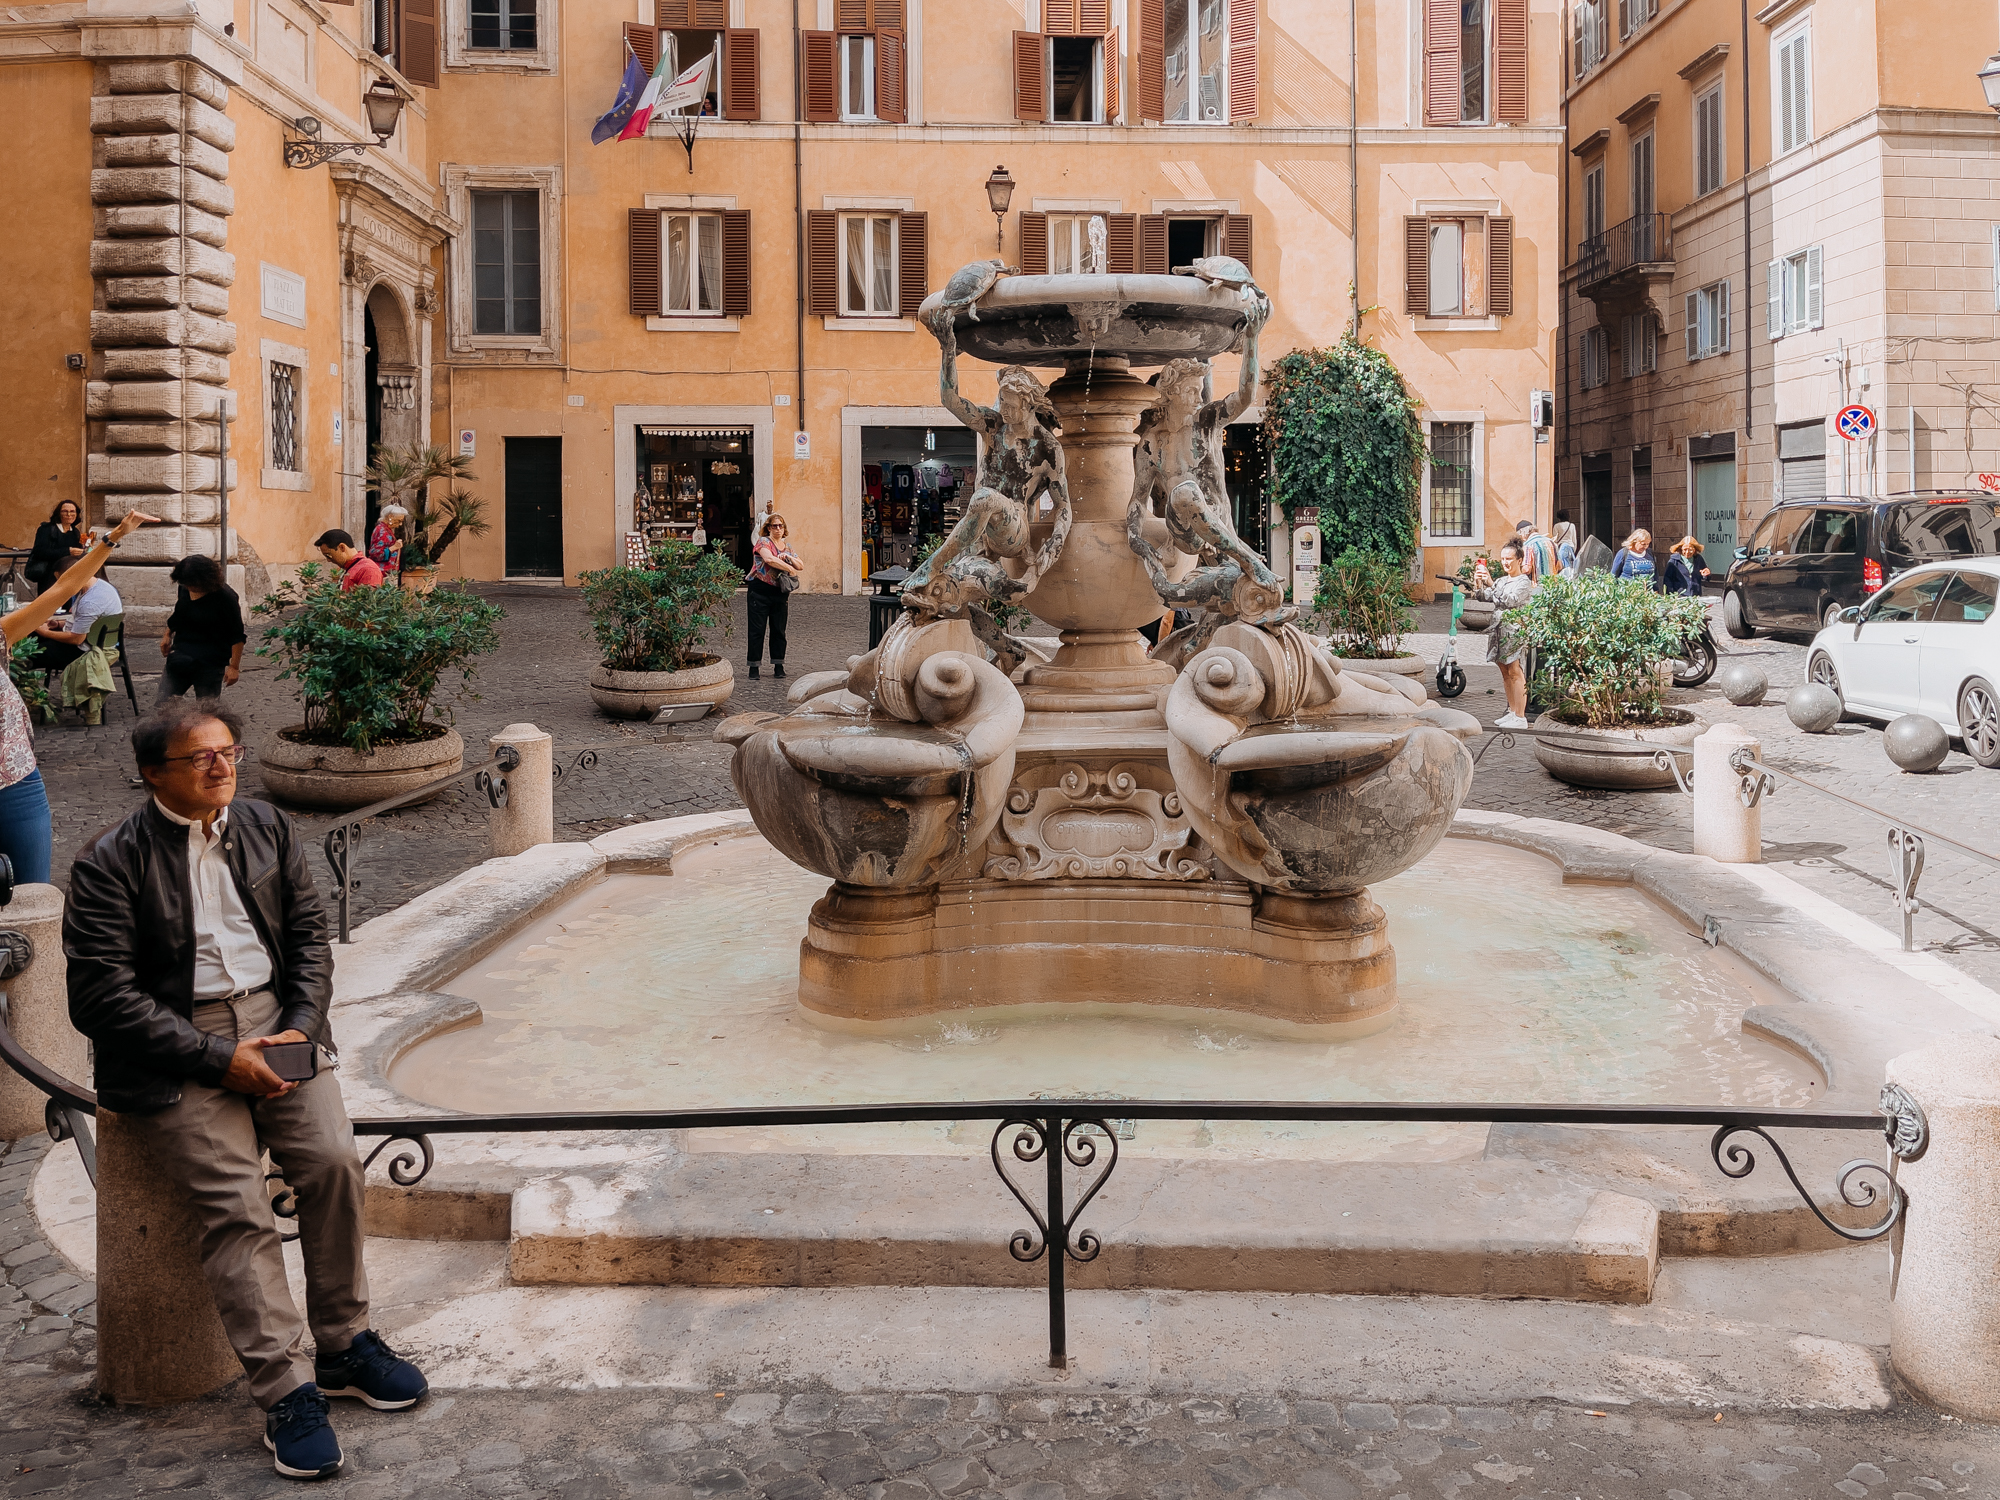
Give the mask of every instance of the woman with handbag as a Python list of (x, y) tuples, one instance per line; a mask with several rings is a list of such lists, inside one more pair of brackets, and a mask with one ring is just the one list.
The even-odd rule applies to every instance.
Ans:
[(84, 555), (87, 544), (82, 531), (79, 506), (72, 500), (62, 500), (48, 519), (38, 528), (24, 575), (39, 591), (47, 588), (75, 559)]
[(767, 624), (769, 631), (774, 678), (785, 678), (784, 659), (786, 654), (789, 595), (798, 588), (803, 565), (788, 543), (788, 527), (782, 516), (773, 511), (759, 527), (754, 546), (754, 562), (747, 576), (749, 638), (748, 673), (752, 680), (758, 679)]

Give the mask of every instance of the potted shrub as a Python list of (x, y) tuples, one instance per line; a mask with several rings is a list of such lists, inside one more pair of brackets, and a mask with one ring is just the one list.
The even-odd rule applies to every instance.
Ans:
[(1701, 628), (1706, 608), (1702, 600), (1662, 594), (1605, 573), (1586, 573), (1574, 578), (1555, 578), (1542, 582), (1525, 608), (1507, 612), (1503, 626), (1519, 625), (1537, 655), (1537, 690), (1550, 706), (1537, 728), (1568, 730), (1561, 741), (1536, 740), (1536, 757), (1552, 775), (1573, 785), (1625, 789), (1674, 785), (1674, 775), (1643, 757), (1605, 753), (1595, 745), (1629, 748), (1636, 743), (1686, 748), (1705, 726), (1695, 715), (1665, 704), (1670, 683), (1660, 664), (1681, 654), (1688, 636)]
[(1344, 665), (1372, 672), (1422, 676), (1430, 669), (1419, 655), (1402, 649), (1402, 639), (1416, 624), (1410, 608), (1405, 562), (1375, 549), (1350, 545), (1335, 561), (1321, 564), (1318, 594), (1311, 617), (1327, 636), (1332, 654)]
[(305, 709), (302, 722), (281, 729), (261, 751), (261, 772), (266, 788), (286, 802), (309, 808), (344, 811), (403, 793), (463, 768), (464, 744), (455, 728), (431, 716), (433, 700), (454, 671), (462, 691), (476, 671), (476, 658), (497, 648), (501, 608), (456, 587), (423, 593), (364, 587), (342, 593), (340, 576), (312, 563), (253, 607), (253, 613), (272, 619), (258, 653), (278, 661), (280, 679), (297, 681)]
[(733, 669), (728, 660), (701, 650), (706, 633), (723, 623), (722, 611), (742, 579), (738, 569), (721, 551), (702, 548), (690, 541), (670, 538), (651, 543), (646, 567), (620, 566), (583, 573), (581, 580), (591, 633), (602, 655), (589, 677), (591, 696), (602, 710), (618, 718), (650, 717), (664, 707), (699, 703), (713, 707), (727, 701), (733, 691)]
[[(379, 445), (365, 473), (369, 488), (376, 491), (383, 508), (395, 503), (407, 510), (399, 586), (412, 592), (427, 593), (436, 586), (439, 560), (461, 533), (484, 535), (490, 528), (483, 515), (483, 501), (459, 487), (459, 481), (474, 478), (468, 456), (447, 454), (443, 448), (418, 443), (398, 450)], [(430, 492), (433, 483), (448, 486), (445, 493), (434, 498)]]

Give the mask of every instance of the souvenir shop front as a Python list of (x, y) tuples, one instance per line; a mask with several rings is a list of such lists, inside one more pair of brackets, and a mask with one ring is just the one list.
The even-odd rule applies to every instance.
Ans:
[(893, 567), (907, 567), (955, 524), (976, 483), (977, 435), (961, 426), (913, 427), (866, 427), (861, 429), (862, 541), (866, 571), (871, 573)]
[(754, 486), (752, 430), (747, 427), (640, 426), (636, 433), (637, 474), (633, 505), (633, 530), (652, 539), (672, 537), (717, 545), (742, 568), (750, 563)]

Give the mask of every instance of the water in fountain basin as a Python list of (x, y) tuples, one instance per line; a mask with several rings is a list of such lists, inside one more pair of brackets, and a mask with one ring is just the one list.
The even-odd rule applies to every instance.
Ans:
[[(1398, 951), (1401, 1008), (1393, 1025), (1374, 1036), (1333, 1042), (1264, 1036), (1230, 1013), (1194, 1010), (1133, 1015), (1063, 997), (1030, 1012), (959, 1011), (863, 1036), (814, 1024), (795, 1001), (799, 937), (826, 881), (790, 864), (759, 839), (740, 839), (678, 858), (674, 877), (615, 875), (532, 924), (446, 987), (481, 1004), (485, 1023), (428, 1039), (394, 1064), (392, 1082), (411, 1097), (462, 1110), (615, 1109), (1034, 1096), (1278, 1099), (1447, 1099), (1807, 1105), (1822, 1085), (1804, 1060), (1740, 1032), (1742, 1010), (1786, 997), (1729, 953), (1709, 948), (1639, 892), (1619, 886), (1562, 886), (1554, 866), (1532, 853), (1450, 839), (1409, 872), (1372, 887)], [(1484, 1127), (1254, 1124), (1140, 1121), (1128, 1150), (1418, 1160), (1477, 1154)], [(730, 1149), (983, 1150), (990, 1125), (869, 1127), (731, 1134)]]

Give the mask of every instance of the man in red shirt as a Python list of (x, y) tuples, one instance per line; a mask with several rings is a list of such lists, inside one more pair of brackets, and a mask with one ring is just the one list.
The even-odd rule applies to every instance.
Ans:
[(343, 530), (333, 529), (322, 534), (314, 543), (323, 556), (343, 569), (342, 593), (359, 587), (377, 587), (383, 584), (383, 576), (379, 566), (355, 546), (352, 536)]

